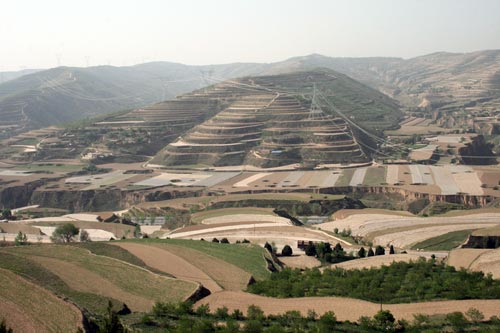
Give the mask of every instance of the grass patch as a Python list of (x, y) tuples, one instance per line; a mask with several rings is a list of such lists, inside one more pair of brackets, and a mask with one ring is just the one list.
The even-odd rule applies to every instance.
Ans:
[(344, 169), (341, 174), (337, 180), (335, 184), (335, 186), (340, 187), (349, 186), (350, 181), (355, 171), (355, 169)]
[(56, 164), (49, 163), (45, 163), (43, 164), (33, 164), (19, 165), (14, 167), (14, 169), (16, 169), (28, 171), (42, 171), (63, 172), (74, 172), (82, 170), (83, 166), (83, 165)]
[(412, 246), (412, 249), (421, 249), (433, 251), (449, 251), (463, 243), (464, 243), (467, 238), (473, 230), (461, 230), (451, 232), (435, 237), (426, 240), (418, 243)]
[(386, 168), (384, 167), (378, 167), (374, 168), (368, 168), (364, 178), (363, 183), (365, 185), (374, 185), (372, 186), (380, 185), (385, 182), (386, 178)]
[(144, 243), (169, 244), (193, 249), (227, 262), (246, 271), (252, 275), (255, 279), (260, 280), (268, 278), (270, 273), (267, 269), (267, 264), (264, 258), (266, 249), (255, 245), (247, 244), (227, 244), (213, 243), (209, 241), (186, 240), (176, 239), (168, 239), (164, 240), (154, 239), (143, 239), (141, 240), (124, 240)]
[(243, 208), (237, 208), (217, 209), (200, 212), (193, 214), (191, 217), (192, 222), (199, 223), (206, 219), (210, 218), (236, 214), (247, 214), (270, 215), (275, 215), (272, 213), (272, 209), (268, 208), (248, 207)]

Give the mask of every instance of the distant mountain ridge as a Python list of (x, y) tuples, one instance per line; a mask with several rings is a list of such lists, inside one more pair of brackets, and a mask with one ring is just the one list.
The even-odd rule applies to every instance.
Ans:
[(0, 138), (31, 129), (122, 110), (145, 106), (230, 78), (259, 75), (282, 74), (321, 67), (332, 69), (370, 86), (396, 99), (403, 105), (410, 108), (427, 107), (432, 109), (457, 110), (473, 105), (478, 108), (497, 108), (500, 103), (500, 49), (467, 53), (452, 53), (440, 52), (409, 59), (381, 57), (359, 58), (333, 58), (316, 54), (292, 58), (279, 62), (263, 64), (255, 63), (238, 63), (217, 65), (195, 66), (166, 62), (155, 62), (126, 67), (101, 66), (85, 68), (63, 67), (35, 72), (0, 84), (0, 115), (2, 122), (0, 129)]

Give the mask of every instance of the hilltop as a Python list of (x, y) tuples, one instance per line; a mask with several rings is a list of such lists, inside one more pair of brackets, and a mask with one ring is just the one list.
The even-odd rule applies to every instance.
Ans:
[[(12, 75), (6, 73), (10, 80), (0, 84), (0, 114), (3, 120), (0, 136), (6, 137), (28, 130), (147, 105), (166, 100), (225, 79), (248, 76), (281, 74), (318, 68), (328, 68), (348, 76), (394, 98), (409, 109), (431, 112), (441, 125), (452, 126), (464, 122), (467, 112), (496, 111), (500, 98), (499, 78), (500, 66), (500, 51), (493, 50), (459, 54), (442, 52), (409, 59), (381, 57), (353, 58), (336, 58), (315, 54), (273, 63), (240, 63), (200, 66), (195, 66), (166, 62), (155, 62), (126, 67), (101, 66), (88, 68), (62, 67), (35, 72), (12, 79)], [(13, 72), (14, 77), (27, 73)]]

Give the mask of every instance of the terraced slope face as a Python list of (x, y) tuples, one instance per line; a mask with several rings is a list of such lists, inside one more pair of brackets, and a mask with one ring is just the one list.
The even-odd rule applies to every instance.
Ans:
[[(37, 158), (42, 159), (46, 156), (51, 158), (74, 157), (87, 152), (98, 152), (102, 154), (112, 153), (116, 155), (127, 155), (134, 159), (139, 155), (153, 155), (170, 142), (175, 140), (178, 136), (222, 109), (231, 102), (220, 96), (216, 89), (204, 91), (198, 91), (188, 94), (182, 95), (175, 99), (130, 111), (101, 118), (88, 124), (84, 123), (67, 129), (63, 132), (40, 143)], [(230, 94), (226, 99), (231, 100)]]
[[(316, 166), (322, 164), (357, 163), (369, 161), (369, 156), (362, 149), (355, 134), (343, 118), (326, 113), (319, 109), (317, 105), (311, 107), (311, 101), (301, 96), (302, 93), (311, 94), (313, 83), (327, 87), (337, 80), (337, 77), (327, 72), (317, 71), (273, 76), (254, 77), (227, 82), (218, 86), (226, 93), (238, 90), (238, 94), (230, 105), (213, 117), (197, 126), (164, 149), (155, 162), (171, 167), (216, 166), (252, 165), (265, 168), (296, 164), (302, 164), (306, 166)], [(294, 90), (282, 92), (287, 87)]]

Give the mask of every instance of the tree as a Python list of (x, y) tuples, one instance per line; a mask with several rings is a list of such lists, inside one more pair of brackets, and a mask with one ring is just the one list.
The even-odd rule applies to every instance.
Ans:
[(5, 208), (1, 210), (1, 217), (2, 219), (6, 219), (8, 220), (12, 218), (12, 213), (10, 209), (6, 208)]
[(87, 242), (91, 241), (89, 234), (86, 230), (82, 229), (80, 232), (79, 238), (80, 242)]
[(367, 254), (367, 257), (370, 257), (375, 255), (373, 249), (370, 247)]
[(316, 246), (311, 242), (306, 246), (305, 250), (305, 254), (308, 256), (316, 256), (317, 252), (316, 250)]
[(478, 323), (484, 320), (484, 315), (482, 312), (475, 308), (471, 308), (465, 313), (467, 317), (469, 317), (472, 322), (477, 323)]
[(375, 254), (376, 256), (381, 255), (385, 255), (385, 250), (382, 246), (378, 245), (375, 250)]
[(385, 331), (391, 331), (394, 327), (395, 319), (391, 312), (388, 310), (381, 310), (373, 317), (376, 327), (378, 328)]
[(112, 305), (111, 301), (108, 301), (107, 315), (104, 319), (102, 326), (100, 326), (99, 331), (101, 333), (124, 333), (129, 332), (122, 324), (116, 312), (112, 309)]
[(141, 232), (140, 225), (135, 225), (134, 230), (134, 238), (140, 238), (141, 236)]
[(25, 234), (20, 231), (19, 231), (14, 240), (16, 246), (17, 245), (26, 245), (28, 243), (26, 234)]
[(218, 239), (214, 237), (212, 240), (213, 243), (220, 243)]
[(271, 245), (271, 243), (270, 245), (267, 241), (264, 246), (264, 247), (268, 252), (272, 254), (273, 253), (273, 249)]
[(326, 333), (333, 332), (335, 328), (337, 320), (337, 319), (334, 312), (330, 311), (329, 311), (325, 313), (319, 318), (318, 325), (318, 332), (322, 333)]
[(51, 240), (54, 242), (59, 242), (68, 243), (72, 241), (75, 236), (79, 233), (79, 228), (75, 227), (74, 225), (70, 223), (66, 223), (61, 225), (56, 228), (52, 235)]
[(393, 246), (391, 243), (390, 247), (389, 254), (395, 254), (395, 251)]
[(358, 252), (358, 256), (359, 258), (363, 258), (366, 257), (366, 249), (365, 251), (364, 247), (361, 247), (359, 251)]
[(0, 333), (13, 333), (13, 330), (11, 328), (7, 327), (7, 325), (4, 318), (0, 322)]
[(230, 243), (228, 239), (224, 237), (224, 239), (223, 237), (220, 241), (220, 243), (226, 244), (229, 244)]
[(261, 321), (265, 318), (263, 310), (259, 307), (255, 305), (249, 305), (247, 311), (247, 318), (250, 320), (254, 320)]
[(292, 249), (289, 245), (285, 245), (282, 250), (282, 256), (291, 256), (293, 254), (293, 250)]
[(463, 313), (459, 312), (453, 312), (446, 315), (446, 320), (452, 327), (454, 332), (463, 332), (465, 327), (466, 326), (468, 322)]

